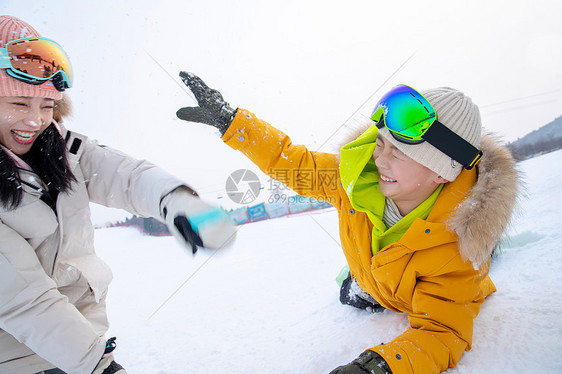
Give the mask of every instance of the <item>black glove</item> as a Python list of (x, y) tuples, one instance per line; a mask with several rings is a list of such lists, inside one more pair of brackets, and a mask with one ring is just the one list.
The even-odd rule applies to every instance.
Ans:
[(214, 89), (209, 88), (199, 77), (191, 73), (183, 71), (179, 74), (184, 83), (193, 93), (200, 107), (185, 107), (178, 110), (176, 114), (178, 118), (188, 121), (202, 123), (216, 127), (223, 136), (232, 122), (236, 113), (236, 109), (231, 108), (227, 102), (223, 98), (220, 92)]
[(349, 273), (347, 277), (343, 282), (340, 291), (340, 302), (345, 305), (349, 305), (354, 307), (372, 312), (383, 312), (385, 309), (368, 294), (360, 288), (356, 281), (352, 279)]
[(92, 374), (127, 374), (124, 368), (120, 365), (114, 361), (113, 352), (116, 346), (115, 342), (116, 338), (114, 337), (107, 340), (106, 344), (106, 348), (102, 357)]
[(330, 372), (330, 374), (392, 374), (392, 372), (384, 359), (380, 355), (373, 351), (367, 350), (360, 355), (359, 357), (348, 364), (337, 368)]

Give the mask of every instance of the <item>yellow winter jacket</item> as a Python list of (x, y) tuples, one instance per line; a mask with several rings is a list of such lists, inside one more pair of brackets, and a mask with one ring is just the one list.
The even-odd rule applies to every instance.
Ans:
[(496, 290), (487, 274), (492, 252), (509, 220), (517, 187), (517, 176), (509, 152), (490, 138), (484, 137), (481, 144), (484, 154), (479, 168), (464, 170), (456, 180), (444, 185), (426, 219), (417, 218), (398, 240), (385, 246), (372, 255), (372, 238), (373, 224), (366, 213), (358, 211), (351, 203), (340, 179), (338, 155), (307, 150), (303, 145), (292, 145), (290, 138), (245, 109), (239, 109), (232, 123), (222, 138), (228, 145), (249, 157), (262, 171), (286, 184), (299, 194), (327, 201), (338, 210), (340, 239), (351, 272), (361, 287), (387, 309), (408, 314), (410, 328), (390, 342), (369, 348), (382, 356), (394, 373), (438, 373), (456, 365), (464, 351), (471, 349), (473, 323), (486, 296)]

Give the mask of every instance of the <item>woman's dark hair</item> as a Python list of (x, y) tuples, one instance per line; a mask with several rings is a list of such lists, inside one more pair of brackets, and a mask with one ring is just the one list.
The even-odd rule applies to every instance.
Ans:
[[(66, 151), (66, 143), (58, 131), (52, 123), (37, 138), (29, 151), (24, 155), (18, 156), (24, 160), (49, 188), (49, 190), (55, 190), (59, 192), (64, 192), (71, 189), (71, 185), (76, 179), (69, 166)], [(15, 208), (22, 201), (22, 189), (17, 166), (9, 155), (2, 149), (0, 149), (0, 201), (6, 208)]]

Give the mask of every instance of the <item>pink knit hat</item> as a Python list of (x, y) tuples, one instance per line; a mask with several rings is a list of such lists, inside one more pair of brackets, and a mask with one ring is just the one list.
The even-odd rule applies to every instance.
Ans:
[[(34, 85), (23, 82), (11, 77), (6, 73), (6, 69), (0, 69), (0, 96), (4, 97), (9, 96), (43, 97), (58, 100), (62, 99), (62, 93), (55, 88), (51, 79), (40, 85)], [(17, 18), (12, 16), (2, 15), (0, 18), (0, 48), (4, 48), (8, 42), (25, 37), (41, 36), (32, 26)]]

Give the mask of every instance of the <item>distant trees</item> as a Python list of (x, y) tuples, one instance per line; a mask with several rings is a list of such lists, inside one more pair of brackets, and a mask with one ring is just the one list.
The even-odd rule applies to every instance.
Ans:
[(557, 118), (552, 122), (532, 132), (520, 139), (507, 145), (516, 161), (520, 161), (542, 154), (554, 151), (562, 148), (562, 116)]
[(123, 222), (119, 222), (114, 224), (110, 224), (109, 227), (135, 227), (144, 233), (153, 236), (167, 236), (171, 234), (165, 224), (153, 218), (148, 218), (140, 217), (133, 215), (132, 217), (128, 218)]
[(559, 138), (544, 139), (536, 143), (530, 144), (526, 144), (518, 145), (509, 144), (508, 147), (516, 161), (524, 160), (540, 154), (551, 152), (562, 148), (562, 137), (557, 137)]

